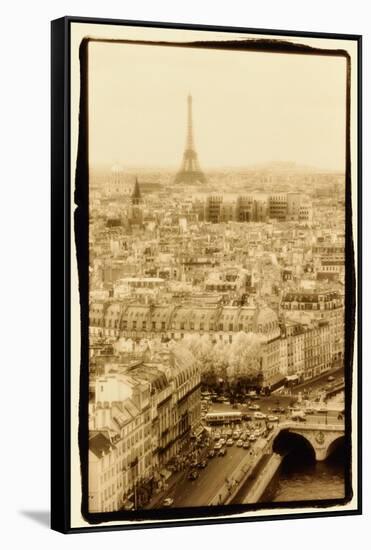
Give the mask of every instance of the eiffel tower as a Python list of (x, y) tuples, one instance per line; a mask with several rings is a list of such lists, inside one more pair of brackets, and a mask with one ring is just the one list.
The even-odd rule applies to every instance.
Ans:
[(188, 95), (187, 101), (188, 105), (188, 126), (186, 146), (183, 156), (183, 160), (182, 165), (175, 178), (174, 183), (189, 184), (205, 183), (206, 179), (198, 164), (197, 154), (194, 147), (193, 134), (192, 109), (192, 96)]

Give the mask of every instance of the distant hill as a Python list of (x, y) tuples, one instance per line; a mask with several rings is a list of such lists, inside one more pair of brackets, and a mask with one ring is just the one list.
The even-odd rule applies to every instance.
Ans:
[(305, 165), (300, 165), (294, 162), (286, 161), (270, 161), (270, 162), (254, 164), (247, 167), (252, 170), (261, 171), (287, 172), (304, 173), (341, 173), (341, 170), (336, 170), (322, 169), (317, 167)]

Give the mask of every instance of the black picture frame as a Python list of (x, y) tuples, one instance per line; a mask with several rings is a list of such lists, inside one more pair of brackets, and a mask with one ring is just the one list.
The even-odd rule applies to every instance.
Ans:
[[(361, 330), (362, 322), (361, 295), (362, 201), (362, 38), (358, 35), (262, 29), (136, 21), (80, 17), (65, 17), (52, 21), (51, 28), (51, 259), (51, 524), (52, 529), (68, 533), (170, 527), (211, 524), (338, 516), (343, 515), (358, 515), (362, 513), (362, 407)], [(357, 309), (357, 375), (358, 385), (357, 420), (358, 464), (357, 489), (358, 499), (357, 508), (350, 510), (333, 510), (326, 508), (312, 512), (291, 512), (283, 516), (275, 514), (272, 506), (269, 515), (249, 517), (217, 517), (225, 514), (225, 510), (213, 509), (213, 517), (208, 519), (209, 509), (199, 510), (196, 519), (194, 509), (183, 509), (174, 514), (173, 510), (160, 511), (150, 523), (137, 522), (123, 525), (100, 525), (101, 521), (115, 521), (119, 519), (115, 513), (104, 514), (104, 518), (90, 515), (90, 527), (72, 527), (70, 519), (71, 507), (71, 466), (70, 462), (71, 408), (71, 352), (70, 329), (71, 307), (71, 252), (70, 239), (74, 235), (78, 254), (82, 344), (81, 363), (86, 363), (88, 359), (87, 339), (88, 335), (88, 236), (87, 189), (81, 182), (88, 182), (86, 155), (82, 154), (87, 146), (84, 121), (87, 116), (82, 99), (80, 105), (79, 152), (76, 169), (76, 180), (81, 183), (76, 185), (75, 198), (78, 208), (73, 221), (70, 209), (72, 186), (71, 177), (70, 135), (71, 131), (70, 76), (71, 58), (70, 33), (71, 23), (81, 23), (205, 31), (246, 34), (273, 37), (303, 37), (354, 41), (357, 47), (357, 157), (358, 171), (357, 192), (358, 202), (352, 206), (357, 209), (357, 233), (358, 255), (354, 258), (357, 275), (357, 286), (355, 279), (355, 272), (350, 261), (346, 271), (346, 286), (351, 291), (346, 294), (346, 319), (351, 325), (356, 303)], [(82, 422), (87, 422), (87, 409), (82, 405), (87, 396), (81, 389), (79, 439), (80, 451), (86, 447), (87, 435), (81, 427)], [(350, 134), (347, 149), (348, 191), (350, 191)], [(82, 368), (80, 378), (80, 388), (87, 387), (87, 371)], [(348, 234), (346, 249), (349, 258), (353, 252), (352, 234)], [(235, 505), (230, 513), (245, 511), (245, 507)], [(347, 223), (351, 224), (351, 202), (349, 198)], [(353, 351), (353, 343), (351, 339), (347, 353), (350, 361)], [(84, 58), (84, 43), (80, 49), (80, 56)], [(82, 89), (84, 85), (84, 75), (81, 71)], [(351, 417), (345, 419), (351, 427)], [(288, 46), (282, 42), (280, 47), (284, 49)], [(82, 508), (87, 505), (83, 497)], [(82, 473), (82, 483), (87, 483)]]

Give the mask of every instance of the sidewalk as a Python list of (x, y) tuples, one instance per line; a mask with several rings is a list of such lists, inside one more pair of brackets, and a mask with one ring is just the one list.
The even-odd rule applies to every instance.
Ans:
[(183, 470), (179, 472), (174, 472), (168, 479), (166, 488), (162, 490), (158, 493), (154, 495), (151, 499), (144, 507), (144, 509), (150, 509), (158, 506), (167, 496), (186, 473), (187, 472)]
[(322, 378), (324, 378), (324, 379), (328, 376), (333, 374), (338, 371), (344, 368), (343, 366), (335, 366), (324, 372), (318, 375), (295, 386), (293, 386), (292, 391), (292, 395), (295, 395), (296, 392), (301, 390), (307, 386), (309, 386), (313, 383), (316, 382)]

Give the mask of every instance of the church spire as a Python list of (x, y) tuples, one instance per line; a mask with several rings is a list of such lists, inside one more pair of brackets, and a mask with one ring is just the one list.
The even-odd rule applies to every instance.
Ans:
[(133, 205), (137, 205), (141, 202), (142, 198), (139, 185), (138, 179), (136, 176), (135, 181), (134, 188), (131, 196), (131, 200)]

